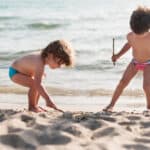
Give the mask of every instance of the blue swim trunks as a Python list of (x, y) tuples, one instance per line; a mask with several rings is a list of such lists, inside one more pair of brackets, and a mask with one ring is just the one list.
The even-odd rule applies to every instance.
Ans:
[(19, 73), (17, 70), (12, 67), (9, 67), (9, 77), (12, 78), (15, 74)]

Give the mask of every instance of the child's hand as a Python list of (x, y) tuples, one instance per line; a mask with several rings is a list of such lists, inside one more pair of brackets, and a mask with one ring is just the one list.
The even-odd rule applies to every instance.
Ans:
[(112, 62), (116, 62), (118, 58), (118, 55), (113, 55), (111, 59), (112, 59)]
[(48, 101), (46, 104), (46, 106), (56, 109), (57, 109), (56, 105), (51, 101)]
[(46, 104), (47, 106), (55, 109), (56, 110), (60, 111), (61, 112), (65, 112), (62, 110), (57, 108), (57, 107), (52, 101), (48, 101)]

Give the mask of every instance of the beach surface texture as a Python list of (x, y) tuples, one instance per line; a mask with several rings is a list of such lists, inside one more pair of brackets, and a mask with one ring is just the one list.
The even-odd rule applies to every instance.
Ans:
[(121, 112), (89, 112), (77, 111), (71, 112), (67, 111), (63, 113), (58, 112), (53, 110), (47, 112), (37, 113), (30, 112), (26, 110), (22, 110), (6, 109), (0, 109), (0, 150), (14, 150), (12, 149), (30, 150), (77, 150), (75, 149), (82, 150), (150, 150), (150, 111), (144, 111), (140, 113), (123, 111)]

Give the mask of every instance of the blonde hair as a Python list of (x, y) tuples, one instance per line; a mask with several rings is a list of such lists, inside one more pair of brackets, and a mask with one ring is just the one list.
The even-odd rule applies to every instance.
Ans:
[(74, 51), (70, 44), (70, 43), (65, 40), (58, 40), (51, 42), (47, 47), (42, 50), (41, 55), (42, 59), (45, 60), (46, 56), (47, 58), (49, 54), (52, 54), (54, 58), (57, 58), (61, 60), (59, 61), (62, 61), (64, 65), (69, 66), (73, 66), (74, 64)]

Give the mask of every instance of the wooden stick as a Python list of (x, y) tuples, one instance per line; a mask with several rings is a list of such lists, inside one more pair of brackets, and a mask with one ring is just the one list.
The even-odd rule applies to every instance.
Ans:
[[(113, 53), (112, 53), (114, 57), (115, 53), (115, 38), (113, 38)], [(114, 67), (115, 66), (115, 62), (113, 62)]]

